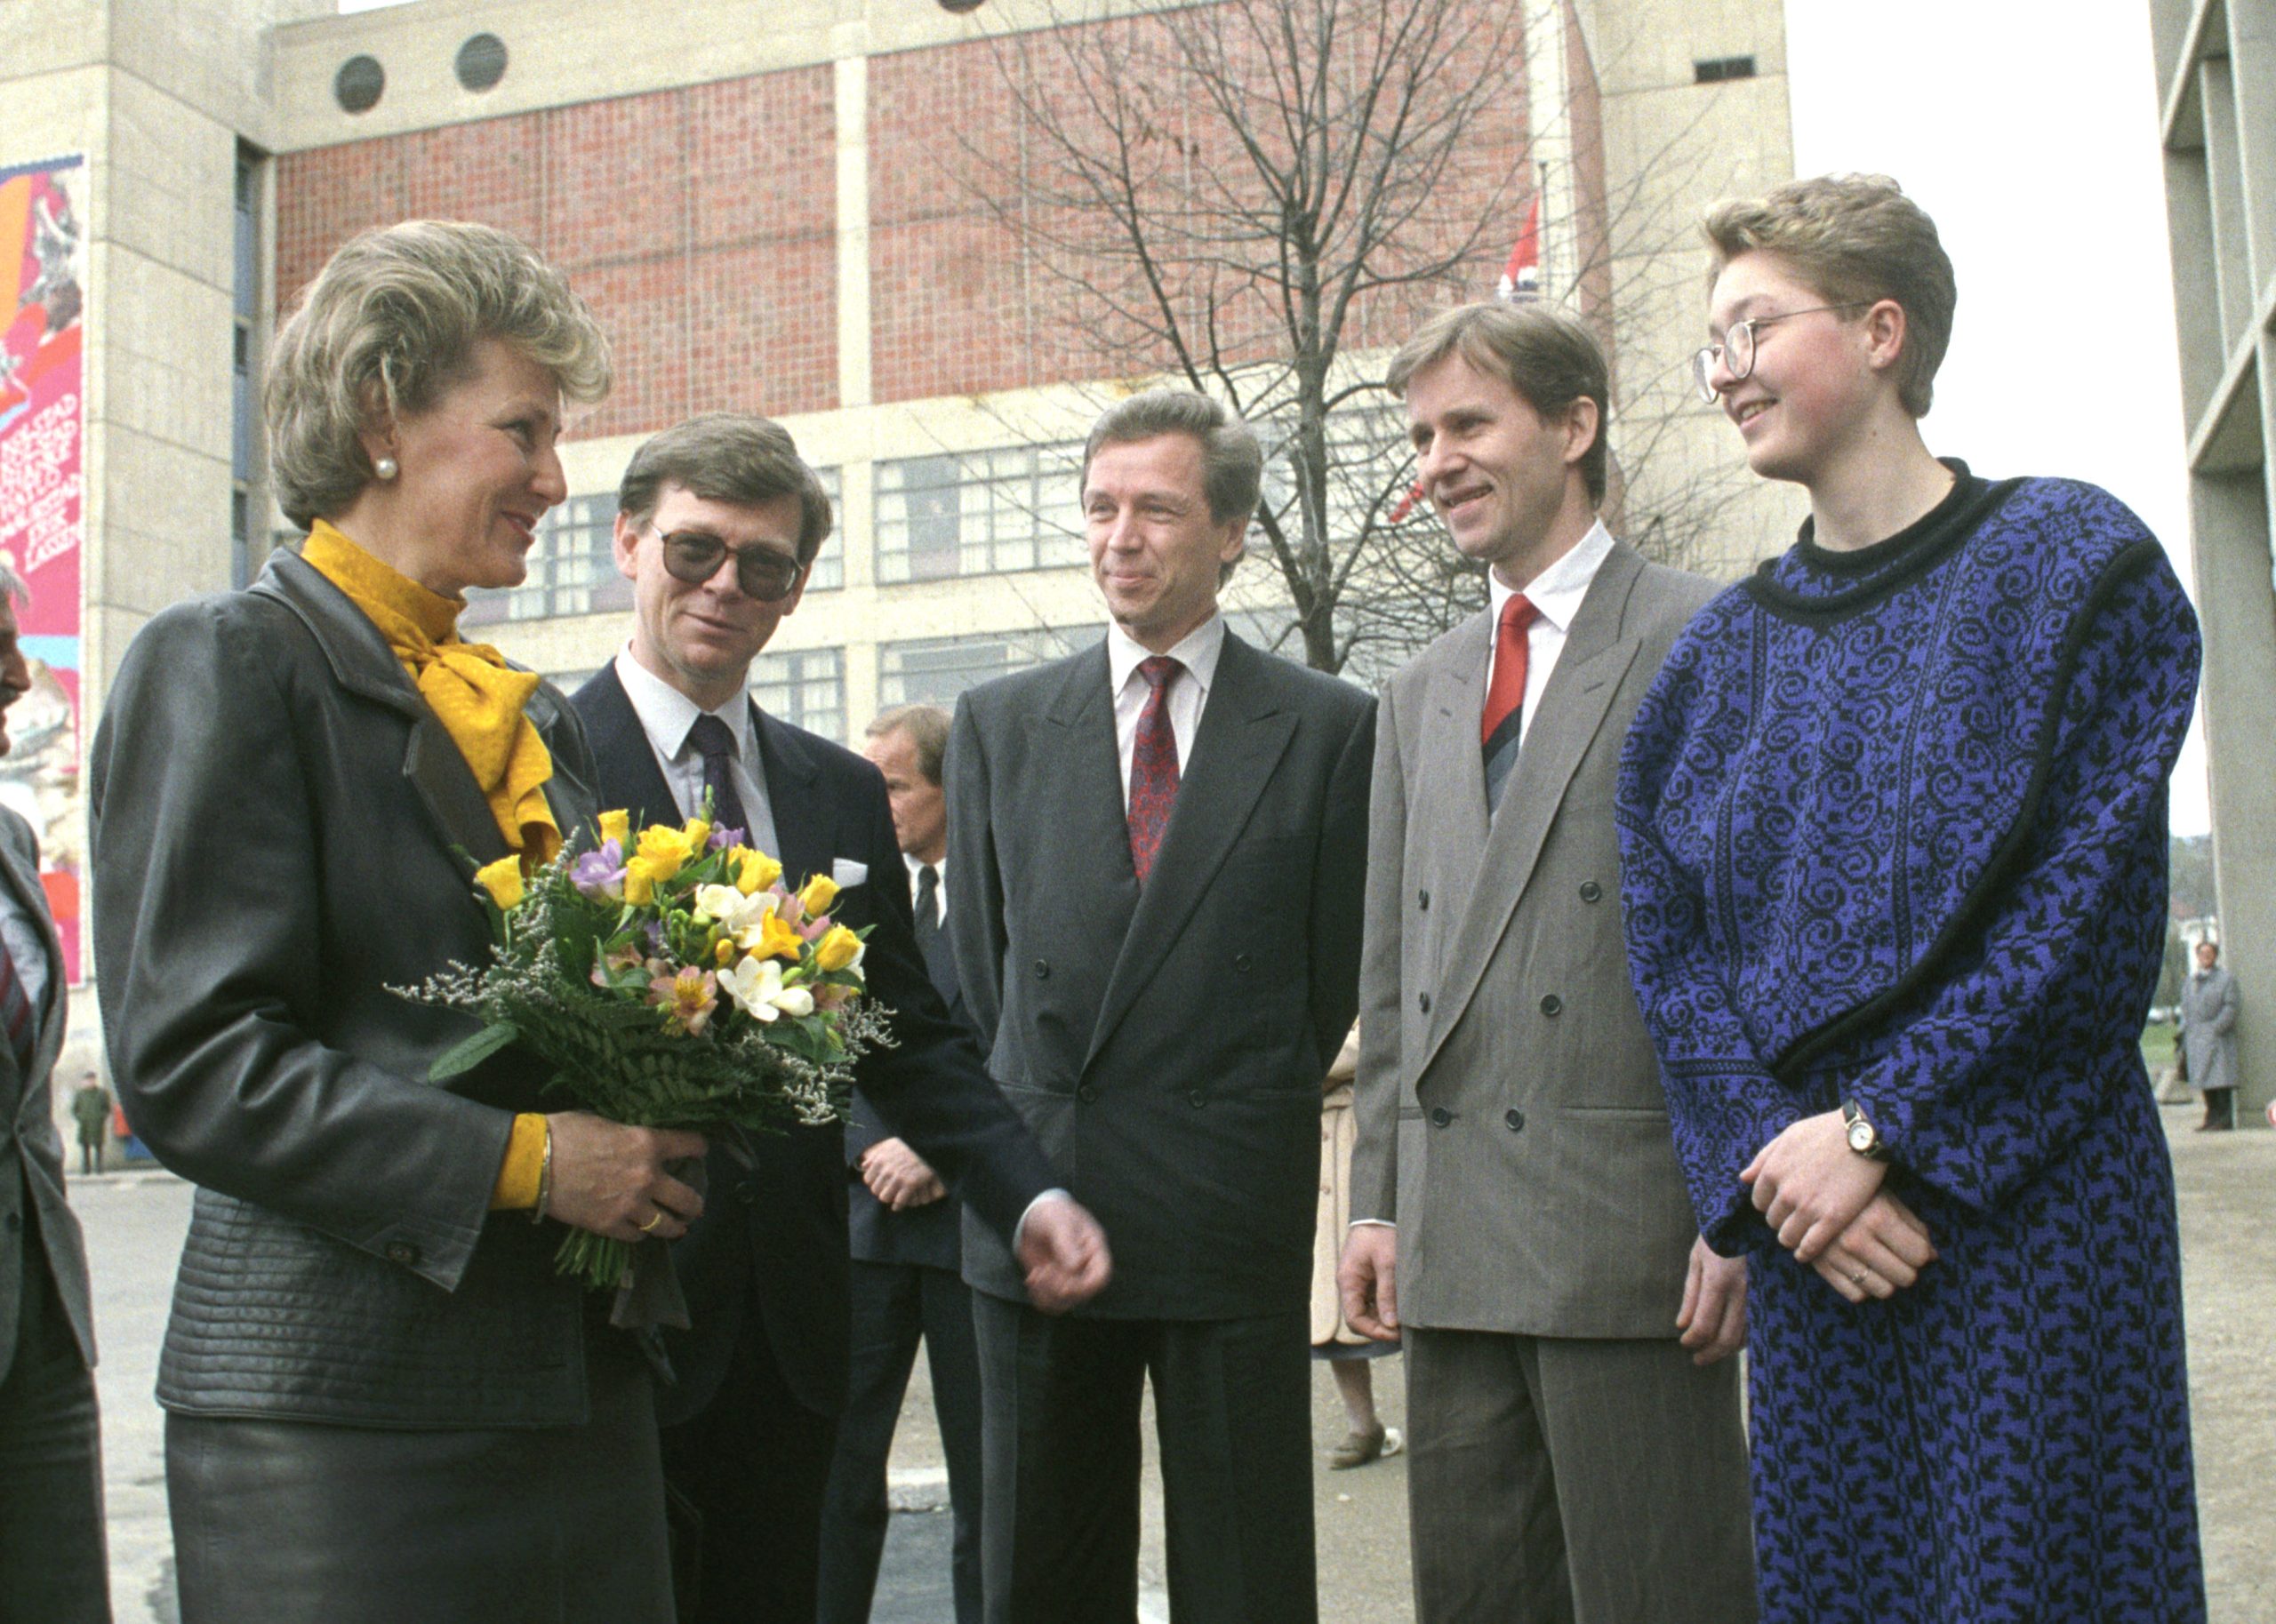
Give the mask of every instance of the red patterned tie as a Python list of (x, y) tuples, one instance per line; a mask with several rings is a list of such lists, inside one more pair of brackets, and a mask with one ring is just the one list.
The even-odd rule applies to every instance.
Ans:
[(1500, 620), (1490, 683), (1482, 715), (1481, 733), (1488, 807), (1497, 809), (1503, 788), (1518, 758), (1528, 666), (1528, 628), (1539, 612), (1521, 593), (1506, 601)]
[(1155, 655), (1142, 661), (1136, 668), (1151, 690), (1137, 724), (1130, 773), (1127, 821), (1131, 854), (1136, 876), (1142, 884), (1146, 880), (1170, 820), (1181, 780), (1175, 740), (1167, 709), (1168, 689), (1182, 667), (1168, 656)]

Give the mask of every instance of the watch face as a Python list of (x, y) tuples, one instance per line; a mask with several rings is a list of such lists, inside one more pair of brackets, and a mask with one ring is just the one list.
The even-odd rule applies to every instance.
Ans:
[(1869, 1122), (1859, 1120), (1849, 1124), (1847, 1131), (1848, 1144), (1854, 1151), (1863, 1154), (1870, 1151), (1875, 1144), (1875, 1131)]

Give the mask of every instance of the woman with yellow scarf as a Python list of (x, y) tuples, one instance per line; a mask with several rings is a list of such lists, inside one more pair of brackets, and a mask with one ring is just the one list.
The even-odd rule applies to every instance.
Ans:
[(184, 1624), (473, 1619), (663, 1624), (672, 1613), (649, 1375), (637, 1343), (551, 1262), (563, 1223), (629, 1242), (677, 1236), (701, 1201), (665, 1164), (703, 1152), (701, 1139), (541, 1110), (538, 1072), (510, 1052), (444, 1085), (427, 1082), (429, 1062), (472, 1029), (470, 1020), (396, 996), (452, 962), (481, 963), (489, 934), (472, 872), (509, 854), (534, 868), (593, 818), (591, 762), (574, 714), (554, 689), (456, 633), (465, 590), (518, 584), (541, 515), (567, 493), (555, 447), (565, 401), (597, 400), (611, 378), (602, 332), (560, 275), (516, 239), (484, 227), (415, 221), (357, 238), (330, 261), (277, 335), (266, 391), (273, 468), (286, 513), (309, 531), (248, 589), (174, 606), (153, 619), (126, 653), (93, 747), (91, 780), (100, 993), (120, 1100), (139, 1136), (199, 1188), (161, 1361), (171, 1505)]

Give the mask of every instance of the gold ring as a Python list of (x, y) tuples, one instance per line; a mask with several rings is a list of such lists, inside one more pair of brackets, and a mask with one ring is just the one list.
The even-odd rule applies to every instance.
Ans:
[(647, 1222), (638, 1227), (639, 1231), (644, 1234), (653, 1232), (663, 1220), (664, 1214), (660, 1208)]

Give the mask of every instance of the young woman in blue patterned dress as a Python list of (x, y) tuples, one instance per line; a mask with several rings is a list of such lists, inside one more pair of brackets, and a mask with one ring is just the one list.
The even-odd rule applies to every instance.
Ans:
[(2195, 619), (2156, 540), (2109, 493), (2064, 479), (1983, 480), (1928, 453), (1918, 428), (1951, 330), (1955, 284), (1931, 220), (1888, 180), (1842, 176), (1799, 181), (1710, 216), (1717, 272), (1698, 382), (1735, 424), (1755, 473), (1802, 484), (1813, 509), (1795, 548), (1711, 603), (1679, 641), (1629, 736), (1617, 803), (1631, 972), (1661, 1053), (1677, 1145), (1709, 1243), (1750, 1258), (1751, 1410), (1763, 1618), (1771, 1624), (2202, 1620), (2205, 1609), (2193, 1492), (2171, 1167), (2137, 1043), (2160, 962), (2166, 899), (2166, 781), (2191, 712), (2200, 652)]

